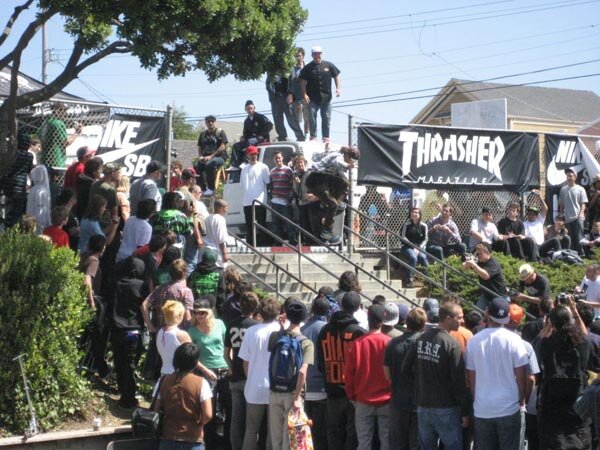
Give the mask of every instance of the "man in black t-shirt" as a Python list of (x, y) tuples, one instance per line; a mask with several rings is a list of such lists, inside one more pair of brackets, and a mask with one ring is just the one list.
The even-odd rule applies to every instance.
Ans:
[(462, 268), (465, 270), (471, 269), (476, 272), (479, 278), (479, 284), (488, 289), (480, 289), (480, 297), (476, 304), (476, 306), (485, 311), (489, 303), (492, 299), (498, 296), (508, 299), (507, 294), (508, 293), (501, 266), (491, 255), (491, 248), (488, 243), (480, 242), (475, 248), (475, 254), (477, 257), (477, 261), (471, 259), (462, 263)]
[(527, 312), (533, 315), (537, 318), (540, 314), (539, 304), (544, 299), (552, 297), (551, 291), (548, 279), (544, 276), (536, 272), (530, 264), (524, 264), (519, 267), (519, 272), (520, 282), (518, 295), (513, 299), (519, 301), (523, 301), (527, 303)]
[(510, 203), (507, 208), (506, 216), (497, 223), (498, 232), (499, 234), (497, 239), (494, 243), (494, 250), (503, 252), (516, 258), (532, 261), (536, 260), (536, 250), (535, 241), (531, 238), (525, 236), (525, 228), (523, 223), (519, 216), (520, 208), (517, 203)]
[[(224, 165), (227, 158), (227, 148), (228, 140), (224, 130), (216, 127), (216, 119), (214, 115), (210, 115), (205, 118), (206, 129), (200, 135), (198, 141), (198, 149), (199, 159), (195, 166), (197, 181), (206, 196), (213, 195), (215, 188), (215, 175), (218, 169)], [(206, 174), (206, 183), (203, 176), (204, 171)]]
[(244, 121), (243, 128), (243, 132), (239, 142), (233, 145), (232, 151), (231, 166), (238, 169), (242, 163), (248, 163), (246, 152), (247, 146), (256, 146), (270, 141), (270, 132), (273, 128), (273, 124), (265, 115), (258, 113), (252, 100), (247, 100), (245, 104), (245, 110), (248, 115)]
[(339, 97), (341, 92), (340, 70), (333, 64), (327, 61), (322, 60), (322, 50), (320, 46), (314, 46), (311, 52), (313, 61), (306, 65), (301, 71), (299, 77), (302, 81), (301, 86), (304, 98), (310, 110), (309, 118), (310, 132), (310, 140), (316, 140), (317, 118), (317, 114), (320, 109), (321, 112), (323, 142), (329, 143), (329, 138), (331, 114), (331, 102), (332, 98), (331, 83), (333, 79), (336, 86), (336, 97)]
[(246, 376), (243, 366), (243, 360), (238, 357), (239, 352), (246, 330), (259, 322), (251, 318), (258, 307), (258, 296), (252, 291), (242, 293), (240, 301), (241, 316), (231, 321), (227, 327), (224, 343), (225, 347), (225, 358), (231, 371), (230, 385), (232, 401), (230, 437), (232, 448), (242, 448), (244, 436), (246, 419), (246, 401), (244, 395), (244, 391), (246, 380)]

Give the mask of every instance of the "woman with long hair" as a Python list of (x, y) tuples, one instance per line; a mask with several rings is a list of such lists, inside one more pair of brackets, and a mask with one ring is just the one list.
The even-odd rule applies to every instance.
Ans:
[[(427, 224), (421, 222), (421, 212), (420, 208), (414, 207), (410, 211), (409, 220), (402, 226), (401, 234), (406, 240), (413, 244), (418, 248), (413, 247), (407, 244), (403, 244), (400, 250), (401, 254), (409, 265), (414, 269), (418, 263), (424, 266), (428, 266), (428, 262), (425, 250), (428, 234)], [(409, 270), (408, 275), (407, 288), (412, 288), (414, 279), (415, 270)]]
[(543, 379), (540, 387), (538, 407), (538, 430), (540, 449), (591, 449), (590, 423), (588, 419), (583, 419), (576, 414), (573, 408), (574, 403), (587, 386), (587, 371), (589, 358), (592, 348), (585, 336), (587, 331), (581, 320), (574, 302), (570, 301), (569, 306), (561, 305), (554, 308), (549, 315), (549, 320), (540, 334), (539, 351), (542, 368)]
[[(338, 289), (333, 294), (334, 299), (341, 305), (344, 295), (349, 292), (357, 292), (359, 295), (362, 289), (355, 271), (345, 271), (340, 276), (338, 280)], [(361, 307), (354, 313), (354, 317), (364, 329), (368, 329), (367, 312)]]
[(103, 215), (106, 209), (107, 201), (103, 196), (96, 194), (91, 197), (86, 212), (80, 224), (80, 237), (78, 245), (78, 249), (81, 254), (85, 253), (87, 250), (89, 238), (94, 235), (100, 234), (106, 237), (106, 245), (108, 246), (113, 240), (116, 234), (119, 221), (113, 219), (103, 230), (100, 224), (100, 219)]
[(118, 182), (116, 187), (118, 206), (119, 216), (124, 224), (130, 216), (130, 204), (129, 199), (130, 181), (129, 177), (125, 175), (121, 175)]
[(199, 350), (194, 344), (187, 342), (177, 347), (174, 353), (172, 364), (175, 372), (165, 376), (162, 380), (154, 407), (156, 411), (163, 413), (159, 450), (205, 450), (203, 441), (204, 425), (212, 419), (213, 413), (211, 401), (212, 394), (206, 380), (193, 372), (197, 364), (199, 354)]
[[(214, 317), (214, 308), (216, 301), (212, 295), (206, 295), (195, 300), (194, 305), (192, 326), (187, 330), (193, 342), (200, 350), (198, 367), (202, 375), (206, 377), (210, 385), (213, 396), (212, 405), (215, 412), (215, 418), (223, 419), (223, 414), (218, 413), (217, 402), (225, 409), (224, 414), (225, 418), (223, 436), (229, 438), (230, 428), (231, 406), (231, 395), (229, 387), (230, 370), (224, 356), (224, 344), (226, 329), (223, 321)], [(222, 441), (217, 432), (217, 420), (213, 420), (205, 426), (205, 440), (208, 448), (216, 448), (229, 442), (228, 438)]]

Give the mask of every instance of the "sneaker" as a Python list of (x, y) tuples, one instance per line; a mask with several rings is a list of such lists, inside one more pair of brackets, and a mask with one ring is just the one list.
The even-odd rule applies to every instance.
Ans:
[(338, 245), (342, 243), (342, 240), (341, 236), (332, 236), (326, 243), (330, 245)]
[(214, 193), (214, 191), (210, 189), (206, 189), (203, 193), (203, 196), (212, 196)]
[(332, 239), (333, 237), (333, 232), (332, 234), (331, 230), (323, 229), (321, 232), (319, 237), (324, 241), (328, 241)]
[(238, 167), (231, 166), (226, 169), (225, 168), (225, 172), (230, 172), (238, 171), (242, 170)]

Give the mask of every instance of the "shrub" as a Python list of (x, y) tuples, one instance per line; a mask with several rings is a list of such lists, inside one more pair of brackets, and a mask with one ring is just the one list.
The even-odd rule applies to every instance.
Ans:
[[(558, 261), (550, 264), (530, 263), (537, 272), (547, 277), (554, 297), (561, 292), (565, 292), (579, 285), (585, 274), (585, 265), (580, 266), (567, 264)], [(456, 293), (462, 298), (471, 302), (476, 302), (479, 297), (479, 291), (476, 284), (478, 277), (473, 271), (463, 272), (461, 268), (460, 258), (454, 256), (446, 259), (447, 264), (468, 275), (468, 279), (450, 270), (446, 270), (447, 288)], [(501, 264), (508, 288), (512, 291), (517, 290), (519, 285), (518, 269), (525, 261), (494, 252), (493, 257)], [(428, 267), (429, 275), (441, 284), (443, 270), (441, 264), (435, 264)], [(444, 294), (441, 289), (430, 287), (426, 289), (426, 295), (439, 298)]]
[(80, 355), (77, 345), (77, 339), (83, 327), (92, 317), (84, 299), (83, 276), (77, 270), (77, 258), (70, 249), (53, 249), (51, 244), (35, 236), (22, 235), (14, 228), (0, 235), (0, 327), (3, 337), (0, 343), (0, 427), (10, 432), (20, 433), (27, 428), (29, 414), (23, 382), (18, 362), (13, 360), (17, 355), (24, 354), (24, 369), (29, 382), (32, 397), (40, 429), (47, 429), (60, 422), (67, 416), (78, 412), (91, 396), (87, 382), (78, 375), (76, 368)]

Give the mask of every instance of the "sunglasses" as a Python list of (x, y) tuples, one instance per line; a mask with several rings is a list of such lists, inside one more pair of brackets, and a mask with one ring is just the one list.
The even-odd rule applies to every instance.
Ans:
[(193, 314), (196, 315), (206, 315), (209, 313), (206, 311), (194, 311)]

